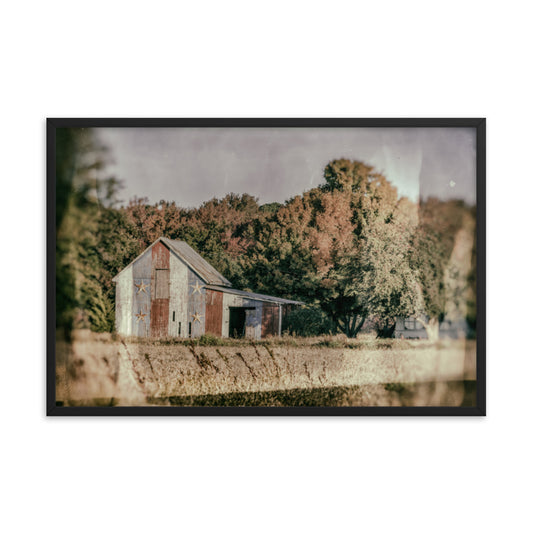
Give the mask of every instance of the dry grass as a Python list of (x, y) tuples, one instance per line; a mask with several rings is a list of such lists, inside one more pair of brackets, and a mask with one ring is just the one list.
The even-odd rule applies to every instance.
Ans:
[(275, 337), (256, 342), (206, 336), (196, 340), (170, 339), (153, 340), (133, 338), (122, 340), (112, 336), (78, 332), (72, 344), (58, 343), (57, 398), (65, 404), (102, 405), (184, 404), (191, 405), (461, 405), (464, 401), (459, 384), (475, 379), (475, 343), (471, 341), (441, 341), (436, 344), (418, 340), (378, 340), (366, 337), (354, 340), (339, 336), (309, 338)]

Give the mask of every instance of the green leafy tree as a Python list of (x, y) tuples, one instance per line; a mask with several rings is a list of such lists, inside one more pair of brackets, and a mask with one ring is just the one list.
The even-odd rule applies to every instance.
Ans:
[(321, 301), (323, 309), (333, 318), (338, 328), (349, 337), (356, 337), (370, 313), (382, 312), (386, 302), (394, 301), (395, 296), (386, 292), (397, 288), (398, 282), (380, 287), (381, 293), (377, 293), (378, 285), (369, 283), (369, 273), (377, 272), (376, 253), (380, 237), (386, 233), (384, 225), (391, 223), (398, 208), (397, 191), (386, 178), (372, 167), (361, 162), (341, 159), (330, 162), (326, 167), (324, 173), (326, 184), (321, 187), (321, 195), (316, 204), (313, 235), (314, 261), (320, 276)]
[(245, 234), (250, 244), (241, 260), (244, 275), (248, 288), (274, 295), (311, 302), (316, 301), (316, 273), (313, 265), (309, 237), (309, 226), (312, 215), (312, 211), (307, 197), (297, 196), (274, 212), (257, 218)]
[(358, 274), (358, 289), (367, 315), (377, 317), (378, 337), (389, 337), (393, 335), (397, 317), (419, 316), (423, 311), (423, 303), (417, 273), (411, 268), (410, 257), (412, 237), (416, 230), (415, 205), (403, 198), (388, 218), (376, 217), (363, 233), (362, 239), (364, 243), (358, 263), (353, 270)]

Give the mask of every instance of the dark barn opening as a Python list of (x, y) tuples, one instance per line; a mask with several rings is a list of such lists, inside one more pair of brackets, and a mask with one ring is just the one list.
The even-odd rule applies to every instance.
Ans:
[(229, 307), (229, 336), (233, 338), (241, 338), (245, 336), (246, 311), (256, 309), (253, 307)]

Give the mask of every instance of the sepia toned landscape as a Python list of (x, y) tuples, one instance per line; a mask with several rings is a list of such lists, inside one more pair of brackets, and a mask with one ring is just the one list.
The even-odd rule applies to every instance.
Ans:
[[(109, 132), (93, 129), (58, 129), (56, 143), (57, 214), (56, 283), (56, 404), (62, 406), (338, 406), (476, 406), (476, 270), (475, 145), (469, 129), (429, 132), (337, 132), (306, 131), (293, 133), (265, 129), (257, 131)], [(144, 194), (165, 194), (166, 198), (155, 201)]]

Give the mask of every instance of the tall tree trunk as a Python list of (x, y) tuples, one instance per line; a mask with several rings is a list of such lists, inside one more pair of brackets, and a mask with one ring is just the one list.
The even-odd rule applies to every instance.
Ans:
[(351, 338), (356, 338), (357, 335), (364, 324), (364, 323), (366, 319), (366, 315), (364, 316), (362, 316), (360, 321), (358, 325), (355, 328), (354, 332), (353, 333), (353, 337)]
[(428, 336), (428, 340), (432, 342), (436, 342), (439, 338), (439, 323), (438, 318), (433, 317), (428, 320), (428, 322), (422, 322)]
[(366, 319), (366, 315), (361, 316), (357, 315), (352, 316), (347, 316), (342, 319), (337, 320), (339, 327), (345, 334), (349, 338), (356, 338)]
[(383, 326), (383, 327), (377, 329), (377, 338), (392, 338), (394, 335), (396, 324), (396, 320), (394, 320), (390, 321), (388, 318)]

